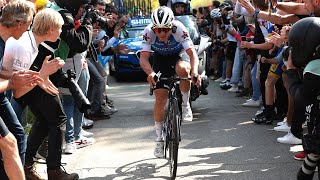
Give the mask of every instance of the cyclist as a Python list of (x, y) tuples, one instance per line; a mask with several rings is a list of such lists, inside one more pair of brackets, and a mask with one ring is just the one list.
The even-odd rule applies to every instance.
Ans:
[[(197, 77), (196, 86), (200, 86), (201, 79), (198, 73), (198, 68), (199, 60), (192, 41), (186, 28), (181, 22), (174, 20), (174, 16), (172, 10), (164, 5), (152, 12), (151, 19), (152, 23), (145, 28), (143, 35), (142, 49), (140, 57), (140, 65), (148, 76), (147, 79), (150, 85), (155, 87), (154, 93), (155, 97), (154, 115), (156, 134), (157, 134), (156, 143), (156, 147), (154, 153), (156, 157), (163, 157), (164, 152), (163, 147), (164, 143), (162, 137), (163, 122), (165, 117), (165, 106), (167, 101), (168, 95), (169, 82), (160, 80), (159, 82), (155, 82), (154, 77), (158, 71), (162, 73), (161, 77), (169, 77), (176, 74), (180, 77), (188, 77), (191, 71), (192, 77)], [(190, 89), (190, 81), (184, 80), (180, 82), (180, 88), (182, 95), (182, 121), (192, 121), (192, 111), (189, 103)], [(149, 61), (151, 51), (153, 51), (153, 69)]]

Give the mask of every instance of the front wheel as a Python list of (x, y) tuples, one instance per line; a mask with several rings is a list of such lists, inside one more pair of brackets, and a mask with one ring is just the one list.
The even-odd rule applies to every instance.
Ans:
[(170, 130), (169, 153), (169, 160), (170, 176), (172, 180), (173, 180), (176, 178), (178, 159), (178, 152), (180, 137), (180, 129), (179, 127), (181, 119), (178, 102), (177, 100), (173, 100), (170, 112), (170, 121), (169, 128), (170, 126), (169, 132)]

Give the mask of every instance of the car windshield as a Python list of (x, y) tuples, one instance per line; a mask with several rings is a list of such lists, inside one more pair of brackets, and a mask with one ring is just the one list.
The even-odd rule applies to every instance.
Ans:
[(143, 26), (139, 27), (127, 28), (124, 32), (123, 30), (120, 34), (120, 39), (131, 38), (141, 38), (143, 37), (143, 33), (144, 29), (146, 26)]
[(197, 24), (196, 23), (196, 18), (192, 15), (185, 15), (181, 16), (175, 16), (175, 20), (177, 20), (181, 22), (187, 29), (194, 44), (198, 44), (200, 39), (200, 35)]

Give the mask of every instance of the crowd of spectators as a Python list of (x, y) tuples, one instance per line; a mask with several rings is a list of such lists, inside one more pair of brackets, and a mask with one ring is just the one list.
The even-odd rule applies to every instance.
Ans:
[[(205, 19), (210, 22), (208, 26), (204, 28), (208, 36), (212, 37), (213, 43), (209, 50), (210, 62), (210, 71), (207, 73), (213, 81), (218, 82), (221, 89), (235, 94), (236, 97), (244, 97), (248, 99), (241, 105), (247, 107), (255, 107), (260, 108), (253, 116), (251, 120), (258, 125), (266, 124), (271, 125), (275, 121), (279, 121), (274, 128), (274, 130), (288, 133), (282, 137), (277, 138), (276, 142), (288, 144), (302, 144), (304, 138), (303, 133), (303, 129), (306, 125), (308, 120), (309, 134), (316, 134), (318, 115), (314, 115), (310, 124), (310, 109), (314, 104), (310, 105), (310, 100), (314, 103), (318, 93), (312, 93), (317, 89), (316, 85), (310, 85), (310, 91), (308, 97), (312, 95), (309, 100), (301, 100), (307, 96), (300, 91), (308, 85), (303, 83), (308, 75), (301, 73), (308, 62), (317, 58), (317, 50), (313, 46), (313, 42), (317, 48), (319, 43), (308, 38), (308, 33), (312, 33), (306, 26), (307, 22), (319, 22), (318, 18), (312, 19), (307, 19), (310, 17), (318, 16), (320, 6), (317, 2), (309, 1), (280, 2), (274, 1), (248, 0), (223, 1), (213, 1), (209, 7), (200, 7), (198, 11), (194, 11), (200, 22)], [(298, 175), (298, 179), (312, 179), (316, 164), (311, 164), (319, 161), (319, 154), (311, 154), (303, 151), (293, 155), (296, 160), (306, 160)], [(295, 62), (289, 63), (297, 59), (301, 61), (302, 57), (309, 58), (307, 62), (299, 66)], [(303, 32), (298, 33), (296, 29), (290, 32), (295, 25), (301, 27), (305, 25), (303, 29), (308, 29)], [(309, 55), (302, 55), (309, 51), (306, 49), (311, 49)], [(289, 54), (295, 50), (296, 54)], [(318, 110), (312, 109), (316, 114)], [(316, 64), (313, 68), (319, 68)], [(285, 47), (289, 45), (289, 49)]]

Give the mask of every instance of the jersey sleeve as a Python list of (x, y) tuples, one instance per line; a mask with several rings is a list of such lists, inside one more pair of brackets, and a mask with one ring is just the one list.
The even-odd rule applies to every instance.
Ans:
[(151, 52), (151, 46), (153, 41), (155, 37), (154, 37), (155, 35), (152, 29), (151, 30), (151, 25), (149, 25), (144, 29), (142, 43), (141, 45), (142, 47), (141, 51), (150, 52)]
[(175, 39), (179, 42), (181, 42), (182, 46), (183, 46), (184, 50), (187, 50), (194, 47), (193, 43), (191, 39), (188, 31), (185, 26), (181, 23), (179, 22), (175, 22), (176, 30), (176, 32), (174, 34)]

